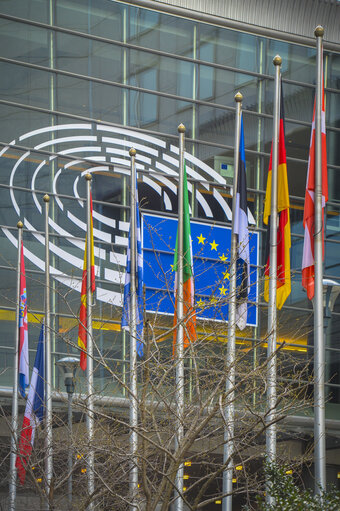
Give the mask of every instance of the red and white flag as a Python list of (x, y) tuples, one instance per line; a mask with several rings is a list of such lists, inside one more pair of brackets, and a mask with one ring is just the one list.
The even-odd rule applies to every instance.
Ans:
[(35, 431), (38, 424), (43, 421), (44, 413), (44, 325), (42, 325), (37, 350), (36, 356), (29, 389), (21, 434), (19, 442), (19, 448), (16, 460), (16, 466), (19, 479), (21, 484), (24, 484), (26, 475), (26, 467), (33, 448)]
[[(314, 264), (314, 244), (315, 222), (315, 205), (314, 201), (315, 187), (315, 100), (314, 107), (308, 166), (303, 223), (304, 229), (304, 241), (302, 265), (302, 286), (306, 289), (308, 298), (312, 300), (314, 296), (314, 279), (315, 275)], [(322, 189), (322, 232), (323, 260), (324, 258), (324, 210), (328, 197), (327, 161), (326, 148), (325, 106), (324, 91), (324, 81), (322, 75), (322, 100), (321, 131)]]

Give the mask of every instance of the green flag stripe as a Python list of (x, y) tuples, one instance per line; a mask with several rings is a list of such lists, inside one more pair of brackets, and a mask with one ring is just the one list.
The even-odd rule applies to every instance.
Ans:
[[(191, 241), (190, 218), (189, 207), (188, 188), (187, 181), (186, 164), (184, 161), (183, 192), (183, 283), (185, 282), (193, 276), (191, 254)], [(176, 246), (175, 250), (174, 265), (174, 270), (177, 271), (178, 253), (178, 232), (177, 230)]]

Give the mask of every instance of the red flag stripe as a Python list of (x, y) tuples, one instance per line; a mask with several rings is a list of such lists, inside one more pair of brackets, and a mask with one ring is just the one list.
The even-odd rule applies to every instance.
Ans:
[[(308, 298), (312, 300), (314, 296), (314, 243), (315, 221), (315, 206), (314, 202), (315, 186), (315, 102), (314, 100), (313, 117), (310, 144), (307, 177), (303, 223), (305, 229), (302, 266), (302, 286), (306, 289)], [(321, 158), (322, 170), (322, 235), (323, 257), (324, 260), (324, 208), (328, 199), (327, 159), (326, 146), (325, 106), (324, 89), (324, 81), (322, 78), (322, 102), (321, 125), (321, 148), (322, 154)]]
[[(81, 293), (81, 302), (79, 316), (78, 339), (78, 345), (81, 350), (80, 353), (80, 366), (83, 371), (86, 371), (87, 361), (87, 355), (86, 351), (87, 347), (87, 236), (86, 238), (85, 245), (84, 260)], [(95, 293), (95, 274), (94, 253), (93, 230), (93, 210), (92, 195), (90, 192), (90, 205), (91, 217), (90, 234), (91, 256), (91, 293)]]

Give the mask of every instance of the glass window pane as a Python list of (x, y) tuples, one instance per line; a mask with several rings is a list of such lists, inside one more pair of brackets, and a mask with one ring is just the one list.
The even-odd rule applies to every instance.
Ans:
[(28, 2), (25, 0), (11, 0), (9, 1), (1, 2), (1, 11), (5, 14), (7, 14), (21, 18), (48, 23), (48, 19), (49, 3), (45, 0), (31, 0)]
[(90, 0), (86, 2), (82, 0), (57, 0), (55, 8), (56, 25), (82, 32), (121, 41), (123, 40), (124, 14), (123, 14), (125, 7), (119, 3), (110, 1), (100, 0)]
[(2, 49), (2, 56), (18, 60), (35, 64), (49, 66), (49, 54), (48, 45), (50, 33), (48, 30), (36, 27), (26, 24), (12, 21), (5, 19), (0, 19), (0, 45)]
[(81, 74), (87, 76), (93, 76), (101, 79), (119, 82), (123, 82), (122, 69), (122, 64), (123, 60), (121, 47), (90, 40), (83, 38), (60, 33), (56, 33), (56, 68)]
[(193, 57), (193, 37), (195, 22), (177, 17), (129, 6), (127, 15), (129, 20), (128, 37), (128, 42), (149, 48), (165, 51), (171, 53)]

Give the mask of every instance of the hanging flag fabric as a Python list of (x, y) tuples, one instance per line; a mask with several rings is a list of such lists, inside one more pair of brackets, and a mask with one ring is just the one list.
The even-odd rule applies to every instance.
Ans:
[[(186, 165), (184, 162), (183, 191), (183, 278), (183, 316), (184, 320), (183, 325), (184, 329), (183, 336), (183, 344), (184, 350), (193, 342), (197, 340), (196, 325), (196, 314), (194, 304), (194, 285), (193, 264), (191, 239), (190, 218), (187, 180)], [(178, 229), (177, 235), (174, 262), (175, 280), (175, 286), (174, 293), (175, 295), (174, 328), (177, 324), (177, 299), (178, 277)], [(173, 355), (175, 356), (176, 350), (177, 328), (175, 328), (173, 336)]]
[(238, 178), (237, 184), (236, 203), (234, 225), (234, 233), (238, 235), (237, 256), (237, 293), (236, 298), (237, 302), (236, 313), (236, 324), (241, 331), (245, 328), (247, 320), (247, 305), (248, 295), (250, 291), (250, 267), (249, 244), (247, 201), (246, 169), (244, 140), (243, 117), (241, 114), (239, 155)]
[[(136, 272), (135, 276), (136, 294), (132, 299), (136, 300), (136, 333), (137, 337), (136, 341), (137, 353), (139, 357), (143, 357), (143, 258), (141, 242), (141, 232), (137, 181), (136, 179), (136, 188), (135, 192), (136, 202), (136, 244), (137, 244), (135, 252), (136, 256), (135, 266)], [(131, 226), (130, 224), (127, 255), (127, 267), (125, 277), (123, 305), (123, 311), (121, 325), (126, 331), (130, 331), (131, 298)]]
[(44, 329), (44, 325), (42, 325), (40, 333), (38, 345), (28, 394), (21, 434), (19, 442), (18, 453), (16, 460), (16, 465), (19, 481), (23, 485), (25, 481), (27, 464), (32, 451), (36, 427), (42, 422), (44, 415)]
[[(86, 235), (85, 245), (84, 260), (81, 293), (81, 301), (79, 317), (78, 338), (78, 345), (81, 350), (80, 355), (80, 366), (83, 371), (85, 371), (87, 366), (87, 289), (88, 285), (87, 274), (87, 237)], [(92, 194), (90, 194), (90, 209), (91, 213), (90, 218), (90, 235), (91, 257), (91, 273), (90, 277), (91, 293), (95, 293), (95, 273), (94, 250), (93, 227), (93, 215)]]
[[(289, 201), (285, 142), (284, 115), (282, 85), (281, 86), (280, 116), (279, 131), (278, 156), (278, 191), (277, 189), (278, 211), (277, 246), (277, 308), (281, 309), (291, 291), (290, 252), (291, 242)], [(264, 224), (269, 225), (269, 219), (271, 211), (271, 194), (272, 172), (272, 149), (271, 152), (264, 208)], [(267, 302), (269, 301), (269, 269), (270, 265), (269, 250), (269, 230), (268, 228), (267, 245), (267, 251), (268, 255), (265, 270), (264, 297)]]
[[(303, 223), (304, 229), (304, 241), (302, 265), (302, 286), (306, 289), (308, 298), (312, 300), (314, 296), (314, 280), (315, 276), (314, 269), (314, 243), (315, 221), (315, 206), (314, 202), (315, 186), (315, 100), (314, 102), (313, 117), (310, 144), (306, 188)], [(326, 148), (325, 104), (324, 97), (324, 80), (322, 75), (322, 101), (321, 124), (321, 138), (322, 192), (322, 236), (323, 258), (324, 260), (324, 210), (328, 197), (327, 159)]]
[(19, 315), (19, 390), (22, 397), (25, 397), (25, 390), (29, 383), (29, 363), (28, 340), (28, 332), (27, 309), (27, 302), (26, 281), (24, 259), (24, 255), (23, 242), (21, 243), (20, 284), (20, 292)]

